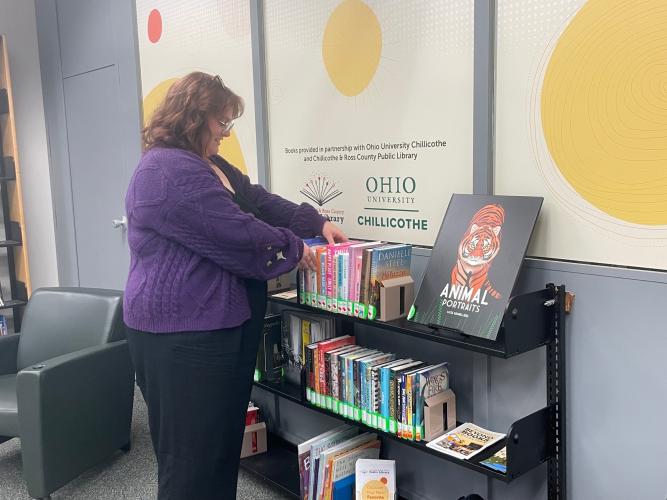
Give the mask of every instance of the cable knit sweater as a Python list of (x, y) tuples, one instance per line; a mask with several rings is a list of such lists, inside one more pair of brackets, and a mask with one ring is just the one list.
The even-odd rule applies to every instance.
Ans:
[(261, 220), (242, 211), (204, 160), (192, 153), (180, 149), (155, 147), (144, 153), (130, 183), (126, 198), (126, 207), (131, 264), (124, 297), (124, 321), (132, 329), (158, 333), (167, 332), (211, 330), (238, 326), (251, 316), (244, 282), (245, 278), (264, 280), (276, 277), (293, 269), (302, 258), (303, 238), (319, 234), (325, 221), (314, 208), (305, 203), (297, 205), (250, 183), (249, 178), (220, 158), (215, 157), (238, 194), (260, 209)]

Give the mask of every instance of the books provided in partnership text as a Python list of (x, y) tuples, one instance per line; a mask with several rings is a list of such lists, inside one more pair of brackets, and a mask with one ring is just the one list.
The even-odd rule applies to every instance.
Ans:
[(455, 457), (461, 459), (467, 460), (505, 437), (505, 434), (494, 432), (470, 423), (464, 423), (451, 431), (427, 443), (427, 447)]

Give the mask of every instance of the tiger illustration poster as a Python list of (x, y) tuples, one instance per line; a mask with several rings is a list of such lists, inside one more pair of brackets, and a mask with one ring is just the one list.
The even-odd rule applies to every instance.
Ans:
[(504, 312), (512, 292), (542, 204), (542, 198), (529, 197), (477, 195), (464, 195), (454, 194), (451, 199), (440, 229), (429, 263), (409, 316), (412, 321), (492, 340), (496, 338)]

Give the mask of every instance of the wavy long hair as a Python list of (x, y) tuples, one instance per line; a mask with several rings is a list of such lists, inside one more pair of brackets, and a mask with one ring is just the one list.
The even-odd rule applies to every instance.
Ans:
[(190, 151), (200, 156), (204, 156), (204, 143), (207, 139), (208, 131), (207, 121), (210, 116), (218, 115), (228, 108), (232, 110), (233, 119), (238, 118), (244, 111), (244, 100), (225, 86), (219, 76), (198, 72), (193, 72), (176, 81), (169, 89), (163, 102), (158, 106), (147, 125), (142, 131), (143, 149), (147, 150), (155, 146), (180, 148)]

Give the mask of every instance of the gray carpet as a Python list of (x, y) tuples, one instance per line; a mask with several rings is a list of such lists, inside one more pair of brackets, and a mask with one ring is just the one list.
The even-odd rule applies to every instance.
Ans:
[[(151, 500), (156, 498), (156, 464), (150, 441), (145, 404), (138, 390), (135, 394), (135, 402), (132, 431), (132, 450), (128, 453), (119, 452), (106, 461), (89, 470), (52, 494), (52, 500), (89, 500), (93, 499), (106, 500), (136, 499)], [(30, 499), (22, 479), (20, 444), (18, 438), (0, 444), (0, 500), (21, 500)], [(237, 500), (287, 500), (291, 498), (254, 475), (240, 470)]]

